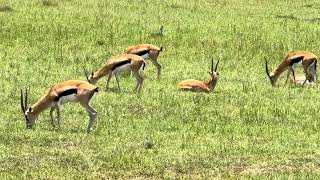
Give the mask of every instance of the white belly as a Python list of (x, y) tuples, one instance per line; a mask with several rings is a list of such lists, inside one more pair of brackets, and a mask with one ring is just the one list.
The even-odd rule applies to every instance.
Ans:
[(63, 104), (69, 102), (78, 102), (79, 101), (78, 97), (74, 94), (66, 96), (62, 96), (59, 100), (59, 104)]
[(149, 53), (142, 55), (141, 57), (146, 60), (147, 59), (149, 58)]
[(294, 63), (293, 66), (293, 68), (302, 68), (303, 66), (302, 65), (302, 61), (297, 62), (299, 63)]
[(132, 69), (130, 67), (130, 63), (126, 63), (128, 64), (125, 64), (114, 69), (115, 74), (116, 73), (120, 71), (129, 71)]

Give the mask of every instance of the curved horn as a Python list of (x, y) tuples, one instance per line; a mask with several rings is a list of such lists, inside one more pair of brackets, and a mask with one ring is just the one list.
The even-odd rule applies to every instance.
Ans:
[(212, 74), (214, 69), (213, 68), (213, 60), (212, 58), (211, 65), (211, 72)]
[(26, 87), (25, 92), (25, 105), (24, 103), (25, 107), (24, 105), (25, 108), (23, 109), (27, 110), (28, 106), (28, 92)]
[(25, 112), (25, 108), (23, 100), (23, 92), (21, 88), (21, 99), (20, 97), (21, 105), (21, 109), (23, 112), (24, 114)]
[(270, 77), (270, 74), (267, 62), (267, 61), (266, 59), (265, 68), (266, 72), (269, 77)]
[(220, 60), (218, 60), (217, 64), (216, 64), (214, 72), (215, 71), (216, 73), (218, 65)]

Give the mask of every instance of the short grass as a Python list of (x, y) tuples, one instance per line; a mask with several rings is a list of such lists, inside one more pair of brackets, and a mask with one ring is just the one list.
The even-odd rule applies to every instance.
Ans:
[[(151, 1), (141, 0), (134, 1), (118, 0), (9, 0), (0, 0), (0, 21), (0, 65), (1, 69), (0, 100), (0, 179), (25, 178), (29, 179), (126, 178), (195, 178), (213, 177), (228, 178), (232, 177), (273, 178), (314, 178), (320, 175), (319, 126), (320, 86), (302, 87), (284, 86), (284, 78), (280, 79), (277, 87), (272, 88), (264, 71), (264, 62), (266, 58), (272, 67), (279, 63), (288, 52), (295, 50), (308, 50), (320, 55), (320, 18), (319, 14), (320, 4), (317, 0), (266, 1), (256, 0), (155, 0)], [(70, 79), (85, 79), (82, 68), (95, 70), (111, 56), (123, 53), (127, 47), (139, 43), (151, 43), (165, 48), (158, 61), (163, 65), (163, 76), (157, 81), (155, 67), (149, 62), (144, 72), (145, 82), (141, 96), (133, 93), (135, 82), (130, 76), (122, 76), (123, 93), (118, 93), (114, 79), (112, 83), (113, 91), (105, 93), (105, 79), (97, 83), (101, 90), (92, 104), (98, 112), (98, 127), (91, 135), (85, 132), (88, 116), (78, 104), (66, 104), (62, 110), (63, 126), (60, 131), (50, 127), (48, 110), (41, 114), (35, 130), (27, 130), (19, 104), (20, 88), (29, 87), (31, 91), (29, 101), (33, 103), (44, 94), (51, 85)], [(207, 80), (211, 58), (220, 61), (220, 80), (213, 94), (198, 94), (176, 91), (176, 84), (182, 80), (190, 78)], [(163, 36), (153, 36), (163, 24), (164, 28)], [(146, 139), (152, 144), (152, 148), (146, 148)]]

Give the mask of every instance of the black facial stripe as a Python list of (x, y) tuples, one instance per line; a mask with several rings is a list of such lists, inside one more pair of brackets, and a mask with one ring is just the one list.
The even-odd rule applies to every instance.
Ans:
[(290, 65), (291, 66), (294, 64), (299, 62), (303, 60), (304, 58), (304, 56), (301, 56), (296, 58), (291, 60)]
[(77, 88), (71, 88), (73, 89), (69, 89), (64, 91), (59, 94), (58, 95), (56, 99), (57, 102), (61, 97), (70, 95), (78, 93), (77, 92)]
[(149, 53), (151, 51), (149, 50), (144, 50), (142, 51), (134, 53), (139, 56), (142, 56)]
[(116, 64), (112, 67), (112, 71), (116, 69), (116, 68), (126, 64), (131, 63), (131, 60), (124, 60), (126, 61), (122, 61)]

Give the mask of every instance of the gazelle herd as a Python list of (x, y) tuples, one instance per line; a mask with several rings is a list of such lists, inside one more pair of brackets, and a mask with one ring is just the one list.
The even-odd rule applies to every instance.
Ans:
[[(119, 92), (121, 92), (120, 81), (120, 71), (131, 71), (137, 82), (135, 89), (136, 92), (141, 93), (144, 77), (140, 74), (141, 68), (143, 71), (148, 59), (156, 66), (158, 80), (160, 77), (162, 68), (158, 61), (158, 58), (163, 49), (151, 44), (138, 44), (127, 49), (126, 54), (112, 57), (95, 72), (92, 72), (89, 76), (85, 70), (86, 78), (88, 82), (79, 80), (71, 80), (56, 84), (51, 87), (46, 94), (33, 105), (28, 108), (28, 93), (27, 88), (24, 93), (21, 89), (21, 108), (25, 118), (27, 128), (32, 128), (39, 114), (50, 107), (51, 126), (55, 127), (54, 115), (52, 114), (56, 111), (58, 122), (58, 127), (61, 128), (61, 117), (60, 109), (61, 105), (70, 102), (77, 102), (88, 112), (89, 120), (87, 132), (91, 132), (95, 128), (97, 112), (90, 104), (91, 101), (98, 91), (98, 87), (94, 85), (102, 78), (107, 76), (106, 89), (109, 89), (109, 82), (114, 74), (118, 86)], [(317, 79), (317, 74), (316, 70), (317, 64), (317, 58), (313, 53), (305, 51), (297, 51), (288, 54), (282, 62), (270, 73), (267, 61), (265, 63), (265, 69), (272, 85), (275, 86), (278, 78), (284, 71), (288, 70), (286, 84), (291, 74), (292, 76), (291, 82), (295, 84), (315, 83)], [(214, 68), (213, 60), (211, 62), (210, 80), (206, 81), (202, 81), (191, 79), (181, 81), (177, 86), (177, 90), (209, 93), (213, 91), (215, 88), (219, 79), (219, 74), (217, 71), (219, 60), (217, 62)], [(298, 67), (302, 67), (304, 71), (304, 76), (296, 75), (295, 70)]]

